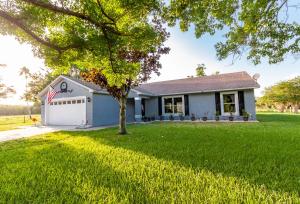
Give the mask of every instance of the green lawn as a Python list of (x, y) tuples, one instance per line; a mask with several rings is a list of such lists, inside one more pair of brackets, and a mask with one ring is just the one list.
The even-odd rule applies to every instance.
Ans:
[(264, 113), (259, 115), (260, 123), (227, 123), (221, 124), (171, 123), (157, 123), (145, 125), (129, 125), (130, 136), (116, 136), (116, 128), (90, 132), (63, 132), (49, 134), (22, 140), (0, 143), (0, 203), (80, 203), (84, 202), (88, 203), (97, 201), (101, 203), (237, 203), (300, 203), (300, 116)]
[[(34, 124), (30, 119), (29, 116), (25, 116), (25, 124), (24, 121), (24, 116), (20, 116), (22, 115), (18, 116), (0, 116), (0, 131), (3, 131), (15, 129), (21, 126), (35, 125)], [(38, 124), (40, 121), (40, 115), (33, 115), (34, 118), (38, 119)]]

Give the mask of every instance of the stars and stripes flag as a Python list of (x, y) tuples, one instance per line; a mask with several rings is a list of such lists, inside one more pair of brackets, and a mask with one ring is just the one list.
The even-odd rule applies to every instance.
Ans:
[(55, 90), (51, 85), (50, 88), (47, 94), (47, 98), (48, 104), (50, 104), (52, 100), (58, 92), (56, 91)]

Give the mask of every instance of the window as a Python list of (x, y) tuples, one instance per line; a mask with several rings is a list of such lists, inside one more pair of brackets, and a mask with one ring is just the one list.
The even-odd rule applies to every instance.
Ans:
[(183, 113), (184, 108), (183, 103), (183, 96), (176, 96), (172, 97), (163, 97), (163, 100), (164, 114), (183, 114), (184, 112)]
[(235, 114), (233, 115), (238, 115), (239, 112), (237, 111), (239, 110), (238, 103), (238, 97), (237, 92), (225, 92), (220, 94), (221, 98), (221, 107), (222, 115), (230, 115), (230, 113)]
[(59, 100), (58, 105), (61, 105), (63, 103), (60, 101)]
[(80, 104), (81, 102), (81, 100), (77, 100), (77, 104)]
[(50, 104), (52, 107), (53, 103), (53, 102), (51, 102)]
[(85, 103), (85, 101), (86, 100), (82, 99), (82, 103)]
[(54, 105), (57, 105), (57, 102), (54, 102)]
[(76, 104), (76, 100), (72, 100), (72, 104)]
[(63, 101), (63, 104), (66, 104), (66, 101)]
[(71, 101), (67, 101), (67, 104), (71, 104)]
[(173, 112), (172, 102), (172, 98), (164, 98), (164, 107), (165, 113), (169, 113), (172, 114)]

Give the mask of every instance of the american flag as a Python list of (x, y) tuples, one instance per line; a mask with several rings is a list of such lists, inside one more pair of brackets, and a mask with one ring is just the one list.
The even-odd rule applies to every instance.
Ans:
[(54, 90), (54, 89), (51, 85), (50, 88), (47, 94), (47, 98), (48, 104), (50, 104), (52, 100), (58, 92)]

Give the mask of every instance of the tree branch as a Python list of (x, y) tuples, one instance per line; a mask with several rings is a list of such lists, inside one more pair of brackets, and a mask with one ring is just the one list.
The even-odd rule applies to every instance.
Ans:
[(38, 0), (21, 0), (24, 2), (29, 3), (36, 6), (47, 9), (54, 12), (61, 13), (67, 15), (76, 17), (89, 22), (98, 27), (103, 29), (108, 30), (113, 33), (117, 35), (126, 35), (108, 26), (104, 23), (99, 22), (84, 14), (77, 12), (75, 12), (69, 9), (60, 7), (49, 3), (42, 2)]
[(114, 23), (115, 23), (115, 20), (112, 18), (105, 12), (103, 7), (100, 1), (101, 0), (97, 0), (97, 3), (100, 8), (101, 11), (104, 16)]
[(30, 30), (30, 28), (24, 24), (15, 17), (10, 16), (7, 12), (0, 10), (0, 17), (4, 18), (7, 21), (11, 23), (15, 26), (21, 29), (35, 40), (43, 45), (44, 45), (57, 51), (60, 53), (69, 49), (79, 47), (78, 45), (70, 45), (63, 47), (61, 47), (50, 42), (40, 37)]

